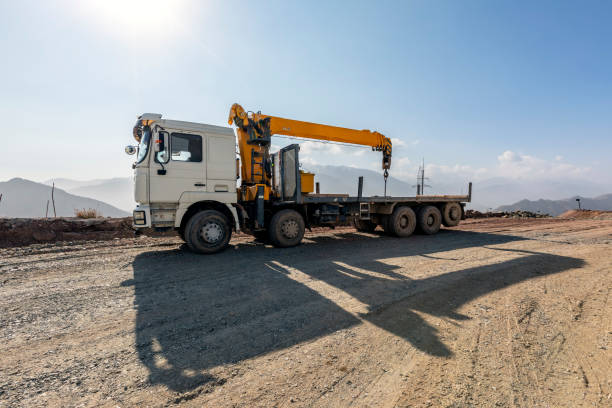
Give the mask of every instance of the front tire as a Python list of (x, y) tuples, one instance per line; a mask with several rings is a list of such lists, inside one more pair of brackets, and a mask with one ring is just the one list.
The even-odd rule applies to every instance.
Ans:
[(232, 231), (226, 216), (220, 212), (215, 210), (206, 210), (197, 213), (191, 217), (187, 223), (185, 230), (185, 239), (190, 249), (196, 253), (207, 254), (211, 254), (219, 252), (226, 248), (230, 240)]
[(269, 227), (269, 237), (274, 246), (279, 247), (291, 247), (300, 244), (303, 238), (305, 230), (305, 223), (301, 214), (294, 210), (288, 209), (277, 212), (271, 219)]

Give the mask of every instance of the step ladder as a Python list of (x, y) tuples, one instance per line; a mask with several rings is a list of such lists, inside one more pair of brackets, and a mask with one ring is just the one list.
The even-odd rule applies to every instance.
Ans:
[(362, 203), (364, 202), (358, 204), (360, 205), (359, 212), (359, 219), (364, 220), (370, 220), (370, 203)]
[[(264, 177), (265, 169), (264, 170), (265, 154), (257, 152), (253, 149), (251, 152), (251, 179), (256, 183), (256, 177), (260, 177), (260, 183), (265, 184), (265, 175)], [(255, 171), (256, 166), (259, 166), (259, 171)]]

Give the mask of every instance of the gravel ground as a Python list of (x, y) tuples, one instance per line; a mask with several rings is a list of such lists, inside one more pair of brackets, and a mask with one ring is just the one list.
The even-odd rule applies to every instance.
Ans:
[(396, 239), (377, 234), (362, 234), (346, 228), (307, 234), (304, 245), (289, 249), (276, 249), (239, 235), (227, 251), (210, 257), (190, 254), (176, 238), (124, 238), (101, 242), (64, 243), (0, 249), (0, 406), (166, 406), (257, 407), (284, 406), (393, 407), (536, 406), (549, 407), (612, 406), (612, 302), (608, 302), (612, 285), (612, 220), (490, 219), (465, 221), (459, 228), (441, 231), (436, 235)]

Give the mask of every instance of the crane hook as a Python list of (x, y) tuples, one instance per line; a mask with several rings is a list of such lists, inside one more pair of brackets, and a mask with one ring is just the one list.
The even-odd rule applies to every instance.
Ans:
[(384, 197), (386, 197), (387, 184), (387, 180), (389, 175), (389, 173), (387, 169), (385, 169), (383, 175), (384, 173)]

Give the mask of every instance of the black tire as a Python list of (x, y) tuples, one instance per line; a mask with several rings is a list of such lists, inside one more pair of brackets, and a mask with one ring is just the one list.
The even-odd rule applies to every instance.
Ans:
[(388, 223), (390, 233), (398, 237), (406, 237), (410, 236), (414, 232), (417, 223), (416, 216), (412, 208), (405, 206), (401, 206), (395, 208), (392, 214), (389, 218)]
[(357, 218), (354, 218), (353, 223), (355, 228), (360, 232), (373, 233), (377, 226), (377, 224), (373, 223), (369, 220), (361, 220)]
[(456, 226), (460, 223), (462, 216), (462, 209), (460, 204), (455, 202), (451, 202), (445, 204), (442, 208), (442, 222), (444, 226), (448, 227), (452, 227)]
[(300, 244), (303, 238), (305, 230), (305, 225), (304, 220), (301, 214), (294, 210), (288, 209), (277, 212), (272, 218), (268, 230), (270, 240), (272, 244), (278, 247), (291, 247)]
[(195, 214), (188, 220), (185, 230), (185, 235), (186, 243), (193, 252), (204, 254), (210, 254), (219, 252), (227, 247), (232, 234), (232, 230), (225, 215), (218, 211), (214, 210), (205, 210)]
[(417, 215), (417, 219), (419, 231), (425, 234), (429, 235), (437, 233), (440, 229), (442, 216), (440, 212), (437, 207), (433, 206), (425, 206), (420, 208)]

